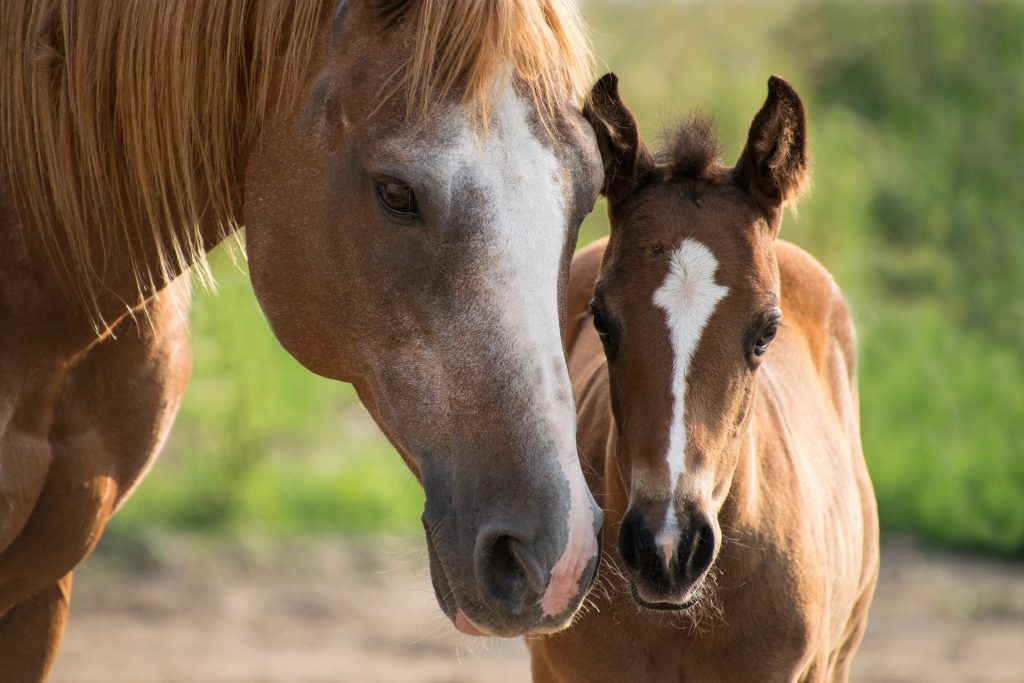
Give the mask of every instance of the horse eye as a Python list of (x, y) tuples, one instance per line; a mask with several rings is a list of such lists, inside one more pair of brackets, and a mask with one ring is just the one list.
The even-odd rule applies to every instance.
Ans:
[(773, 321), (761, 331), (754, 343), (753, 350), (754, 355), (761, 356), (766, 352), (768, 347), (776, 336), (778, 327), (778, 321)]
[(396, 219), (406, 221), (413, 219), (419, 214), (418, 205), (413, 190), (405, 183), (392, 177), (381, 177), (376, 180), (376, 192), (378, 200), (383, 208)]

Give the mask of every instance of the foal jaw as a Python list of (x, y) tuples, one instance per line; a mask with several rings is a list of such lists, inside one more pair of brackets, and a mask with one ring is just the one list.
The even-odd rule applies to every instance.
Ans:
[(699, 603), (701, 598), (699, 586), (695, 586), (688, 596), (680, 602), (650, 602), (644, 599), (640, 596), (635, 584), (630, 582), (630, 593), (633, 600), (640, 608), (660, 612), (680, 612), (685, 611), (695, 606)]

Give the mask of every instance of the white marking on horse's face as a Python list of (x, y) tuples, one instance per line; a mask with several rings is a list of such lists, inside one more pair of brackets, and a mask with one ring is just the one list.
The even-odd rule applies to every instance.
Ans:
[(517, 342), (512, 348), (536, 356), (523, 359), (534, 372), (533, 383), (539, 414), (550, 420), (551, 437), (556, 446), (561, 473), (569, 487), (569, 512), (567, 545), (551, 572), (546, 590), (539, 603), (548, 618), (562, 614), (580, 593), (579, 581), (587, 566), (598, 554), (592, 498), (580, 468), (575, 441), (575, 411), (570, 382), (564, 358), (558, 321), (558, 280), (567, 231), (566, 192), (555, 153), (540, 143), (529, 123), (529, 110), (512, 88), (508, 87), (495, 110), (494, 128), (484, 144), (479, 145), (481, 177), (493, 191), (497, 255), (497, 265), (505, 274), (502, 292), (506, 326)]
[(673, 358), (672, 373), (672, 413), (667, 450), (665, 454), (669, 475), (669, 503), (664, 526), (654, 541), (666, 552), (666, 564), (670, 561), (679, 533), (675, 512), (674, 499), (678, 481), (684, 472), (687, 441), (685, 423), (685, 398), (690, 365), (706, 326), (718, 304), (728, 294), (728, 288), (716, 283), (715, 278), (719, 263), (708, 247), (695, 239), (687, 238), (670, 254), (669, 269), (664, 282), (654, 293), (653, 302), (666, 313)]
[(559, 323), (558, 281), (569, 225), (566, 197), (573, 194), (554, 151), (542, 143), (531, 124), (531, 110), (510, 85), (505, 84), (495, 104), (487, 134), (473, 133), (468, 116), (452, 113), (458, 129), (443, 143), (425, 151), (415, 160), (438, 185), (448, 182), (449, 210), (472, 191), (475, 200), (485, 202), (486, 225), (481, 226), (489, 257), (485, 267), (490, 290), (485, 306), (498, 314), (499, 328), (486, 333), (495, 340), (497, 354), (524, 370), (523, 382), (529, 387), (536, 424), (554, 443), (558, 456), (557, 470), (533, 472), (536, 477), (559, 476), (569, 485), (567, 544), (551, 571), (540, 605), (546, 617), (560, 616), (580, 593), (579, 582), (588, 565), (598, 557), (597, 530), (593, 500), (579, 464), (575, 440), (576, 418), (571, 386), (563, 351)]

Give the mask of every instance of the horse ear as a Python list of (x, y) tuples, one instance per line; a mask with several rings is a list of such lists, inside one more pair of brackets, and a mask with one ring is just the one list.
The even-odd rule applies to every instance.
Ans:
[(612, 205), (620, 202), (640, 186), (646, 177), (654, 169), (654, 162), (640, 135), (635, 117), (619, 96), (617, 75), (608, 72), (597, 81), (586, 99), (582, 113), (594, 128), (605, 171), (605, 180), (602, 192)]
[(737, 184), (749, 193), (767, 213), (775, 213), (786, 203), (796, 199), (806, 187), (809, 179), (806, 137), (806, 118), (803, 105), (796, 91), (783, 79), (777, 76), (769, 78), (767, 99), (751, 124), (746, 145), (735, 167), (734, 176)]

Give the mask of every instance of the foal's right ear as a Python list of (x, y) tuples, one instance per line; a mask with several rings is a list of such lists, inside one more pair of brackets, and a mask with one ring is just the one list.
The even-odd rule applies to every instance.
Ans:
[(748, 192), (767, 213), (778, 213), (784, 203), (794, 201), (809, 183), (806, 115), (800, 98), (791, 85), (778, 76), (772, 76), (768, 83), (768, 94), (765, 102), (751, 124), (747, 142), (734, 170), (736, 183)]
[(619, 96), (617, 76), (612, 72), (601, 77), (593, 87), (584, 104), (583, 115), (594, 128), (605, 171), (605, 180), (602, 192), (613, 205), (623, 200), (637, 188), (654, 168), (654, 162), (640, 136), (635, 117)]

